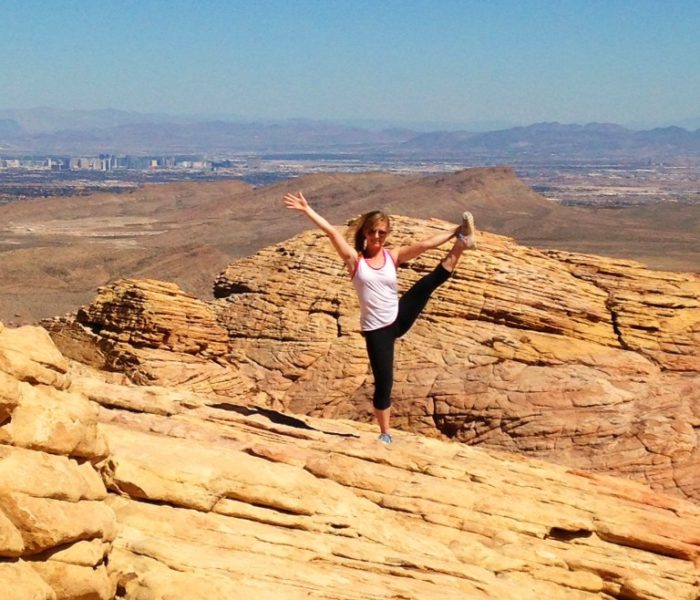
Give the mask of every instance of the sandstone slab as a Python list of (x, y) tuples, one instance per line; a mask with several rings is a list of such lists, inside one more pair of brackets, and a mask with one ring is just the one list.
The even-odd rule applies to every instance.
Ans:
[(93, 465), (108, 456), (106, 439), (98, 424), (99, 405), (70, 389), (69, 363), (56, 348), (45, 330), (40, 328), (4, 329), (0, 326), (0, 478), (0, 579), (4, 593), (11, 590), (12, 598), (67, 600), (76, 598), (107, 600), (113, 598), (115, 588), (106, 567), (112, 541), (116, 535), (115, 513), (104, 503), (107, 493), (103, 480)]
[[(18, 598), (126, 600), (229, 597), (244, 598), (419, 598), (559, 600), (696, 600), (700, 591), (700, 509), (696, 504), (656, 492), (641, 484), (512, 454), (398, 432), (391, 447), (377, 442), (374, 427), (357, 422), (297, 416), (253, 403), (243, 404), (230, 397), (178, 388), (119, 384), (113, 374), (69, 366), (67, 389), (17, 380), (5, 397), (12, 398), (19, 389), (19, 402), (6, 402), (7, 410), (19, 410), (23, 397), (46, 398), (47, 406), (69, 394), (101, 405), (90, 416), (106, 441), (107, 455), (99, 460), (67, 455), (71, 450), (57, 446), (50, 452), (0, 443), (0, 578), (16, 587)], [(85, 429), (96, 427), (86, 418)]]

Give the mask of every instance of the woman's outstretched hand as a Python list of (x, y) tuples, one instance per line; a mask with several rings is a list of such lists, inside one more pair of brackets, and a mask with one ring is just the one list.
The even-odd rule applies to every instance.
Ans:
[(301, 192), (299, 192), (296, 194), (288, 193), (284, 196), (283, 201), (285, 205), (288, 209), (295, 210), (303, 212), (307, 210), (309, 206), (307, 201)]
[(284, 204), (288, 209), (298, 211), (303, 214), (330, 238), (331, 243), (345, 264), (350, 274), (354, 273), (357, 257), (357, 253), (348, 243), (340, 232), (323, 217), (310, 207), (302, 192), (284, 194), (283, 199)]

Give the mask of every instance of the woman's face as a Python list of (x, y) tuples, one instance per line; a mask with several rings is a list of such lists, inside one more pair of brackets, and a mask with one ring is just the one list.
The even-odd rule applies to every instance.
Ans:
[(367, 225), (364, 230), (364, 233), (366, 241), (366, 248), (369, 250), (375, 249), (380, 249), (383, 245), (389, 232), (389, 223), (385, 220), (377, 220), (372, 223)]

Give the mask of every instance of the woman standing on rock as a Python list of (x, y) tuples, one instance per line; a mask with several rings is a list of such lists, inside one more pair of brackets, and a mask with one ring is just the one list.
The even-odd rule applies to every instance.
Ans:
[[(464, 250), (476, 248), (474, 223), (470, 212), (462, 214), (462, 225), (413, 244), (389, 250), (384, 245), (390, 230), (390, 218), (379, 210), (366, 213), (360, 219), (354, 235), (354, 249), (330, 223), (311, 208), (303, 194), (285, 194), (283, 201), (286, 207), (304, 214), (327, 235), (346, 267), (357, 292), (361, 313), (361, 328), (375, 381), (373, 400), (374, 414), (381, 432), (378, 440), (391, 444), (390, 423), (391, 392), (393, 383), (394, 342), (409, 330), (427, 303), (433, 291), (448, 279), (455, 268)], [(397, 291), (397, 266), (419, 256), (427, 250), (438, 247), (453, 237), (457, 238), (450, 251), (434, 270), (419, 280), (399, 299)]]

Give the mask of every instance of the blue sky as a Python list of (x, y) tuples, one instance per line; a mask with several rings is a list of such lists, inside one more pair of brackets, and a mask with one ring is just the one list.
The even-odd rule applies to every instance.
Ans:
[(72, 109), (113, 108), (143, 112), (227, 114), (250, 118), (366, 119), (398, 122), (465, 123), (487, 122), (528, 123), (540, 121), (662, 124), (700, 116), (700, 0), (517, 1), (495, 0), (198, 0), (125, 0), (77, 1), (3, 0), (0, 10), (0, 109), (45, 106)]

